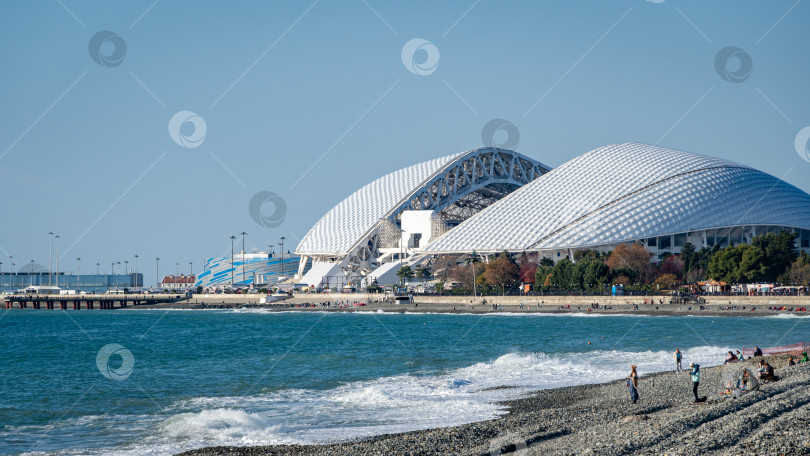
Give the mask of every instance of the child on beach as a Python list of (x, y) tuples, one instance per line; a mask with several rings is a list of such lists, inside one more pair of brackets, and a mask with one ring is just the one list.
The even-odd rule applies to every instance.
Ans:
[(681, 365), (682, 355), (678, 348), (677, 347), (674, 354), (674, 358), (676, 363), (676, 372), (680, 372), (682, 369), (681, 370)]
[(634, 404), (638, 401), (639, 397), (637, 389), (638, 385), (638, 377), (636, 369), (638, 367), (635, 365), (631, 365), (631, 372), (627, 379), (627, 387), (629, 391), (632, 402)]

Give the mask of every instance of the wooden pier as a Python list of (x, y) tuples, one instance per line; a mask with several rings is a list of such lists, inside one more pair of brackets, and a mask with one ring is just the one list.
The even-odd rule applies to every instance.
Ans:
[(30, 308), (35, 309), (59, 309), (64, 310), (71, 309), (75, 310), (86, 309), (105, 309), (124, 308), (132, 306), (140, 306), (164, 303), (171, 303), (183, 301), (190, 298), (182, 294), (96, 294), (74, 295), (7, 295), (3, 297), (6, 309), (11, 309), (15, 307), (22, 309)]

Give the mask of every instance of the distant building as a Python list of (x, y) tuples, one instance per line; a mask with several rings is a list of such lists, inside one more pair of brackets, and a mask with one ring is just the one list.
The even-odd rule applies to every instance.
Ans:
[(190, 289), (194, 288), (194, 285), (197, 278), (193, 275), (187, 276), (182, 274), (179, 276), (170, 275), (168, 276), (164, 276), (160, 284), (159, 283), (159, 288), (173, 290), (183, 290)]
[(273, 285), (282, 277), (293, 277), (299, 268), (300, 257), (289, 252), (285, 253), (282, 263), (281, 255), (266, 252), (248, 253), (235, 253), (232, 262), (230, 257), (222, 258), (210, 258), (205, 261), (204, 269), (197, 277), (195, 285), (205, 288), (214, 287), (236, 287)]
[(104, 293), (110, 289), (135, 289), (143, 287), (143, 277), (142, 273), (120, 274), (87, 274), (79, 275), (60, 272), (58, 275), (54, 273), (49, 277), (47, 269), (43, 270), (6, 272), (0, 273), (0, 292), (16, 292), (34, 286), (57, 286), (63, 290), (75, 290), (90, 293)]

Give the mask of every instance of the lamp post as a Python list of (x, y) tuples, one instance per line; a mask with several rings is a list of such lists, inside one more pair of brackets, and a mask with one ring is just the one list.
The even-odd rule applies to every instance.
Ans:
[(78, 291), (80, 287), (80, 264), (81, 258), (79, 257), (76, 258), (77, 264), (77, 277), (76, 275), (77, 281), (77, 285), (76, 283), (77, 291)]
[(2, 273), (2, 262), (0, 262), (0, 294), (2, 294), (4, 287), (4, 285)]
[(472, 255), (466, 259), (464, 260), (472, 266), (473, 289), (473, 300), (476, 296), (476, 283), (475, 278), (476, 280), (475, 271), (475, 263), (480, 262), (480, 261), (477, 256), (475, 251), (473, 249)]
[(98, 262), (96, 263), (97, 267), (97, 274), (95, 275), (100, 275), (100, 269), (99, 271), (100, 265), (100, 263)]
[(31, 266), (29, 274), (30, 274), (30, 285), (33, 286), (33, 274), (34, 266), (34, 262), (33, 258), (30, 262)]
[(14, 280), (14, 266), (17, 264), (13, 262), (13, 256), (9, 254), (10, 272), (10, 281), (14, 281), (13, 282), (9, 282), (15, 284), (12, 286), (16, 286), (16, 280)]
[[(405, 231), (404, 229), (400, 229), (400, 241), (399, 239), (400, 247), (400, 271), (402, 271), (403, 267), (404, 245), (403, 239)], [(401, 279), (401, 287), (404, 286), (404, 275), (400, 273)]]
[(124, 261), (125, 267), (125, 274), (129, 274), (130, 272), (128, 268), (128, 260), (126, 260)]
[(242, 280), (243, 286), (246, 282), (245, 281), (245, 237), (247, 233), (243, 231), (243, 232), (239, 234), (242, 236)]
[(159, 281), (159, 262), (160, 258), (158, 257), (156, 257), (156, 288), (158, 288), (160, 282)]
[(57, 287), (59, 286), (59, 264), (58, 245), (58, 241), (60, 237), (59, 235), (55, 235), (56, 245), (56, 253), (55, 257), (56, 263), (56, 278), (55, 282)]
[(232, 242), (231, 257), (231, 288), (233, 288), (234, 282), (234, 268), (235, 270), (234, 261), (234, 241), (236, 238), (233, 234), (230, 238)]
[(50, 287), (51, 283), (52, 260), (53, 242), (53, 237), (54, 233), (53, 232), (49, 232), (49, 272), (49, 279), (48, 284)]
[(135, 282), (136, 280), (136, 287), (141, 287), (143, 286), (142, 281), (139, 286), (138, 278), (137, 273), (138, 275), (138, 261), (139, 255), (135, 254), (137, 255), (134, 255), (135, 261), (135, 270), (134, 272), (136, 276)]
[(284, 242), (286, 238), (282, 235), (280, 244), (281, 246), (281, 257), (282, 262), (281, 265), (282, 273), (282, 277), (286, 276), (285, 275), (284, 255)]

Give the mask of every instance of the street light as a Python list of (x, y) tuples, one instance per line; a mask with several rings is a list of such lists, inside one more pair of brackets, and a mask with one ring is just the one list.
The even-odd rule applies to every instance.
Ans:
[(236, 238), (233, 234), (230, 238), (232, 242), (231, 257), (231, 288), (233, 288), (234, 282), (234, 268), (235, 270), (234, 261), (234, 241)]
[(242, 236), (242, 281), (243, 285), (246, 283), (245, 278), (245, 237), (247, 233), (243, 231), (243, 232), (239, 234)]
[(100, 275), (100, 270), (99, 272), (100, 264), (99, 262), (96, 263), (97, 267), (97, 274), (95, 275)]
[(135, 259), (135, 268), (136, 280), (135, 278), (136, 283), (136, 287), (142, 287), (143, 285), (141, 281), (139, 286), (138, 275), (138, 261), (139, 255), (135, 254), (137, 255), (134, 255)]
[[(400, 271), (402, 271), (403, 267), (403, 255), (404, 257), (403, 248), (403, 239), (405, 231), (404, 229), (400, 229), (400, 241), (399, 239), (400, 247)], [(404, 286), (404, 274), (400, 274), (401, 278), (401, 287)]]
[(160, 258), (158, 257), (156, 257), (156, 289), (159, 285), (159, 262)]
[(56, 262), (56, 287), (60, 286), (59, 285), (59, 269), (58, 262), (59, 264), (58, 245), (58, 241), (60, 237), (59, 235), (55, 235), (56, 243), (56, 254), (55, 258)]
[(51, 283), (52, 259), (53, 243), (53, 237), (54, 233), (49, 231), (49, 279), (48, 284), (50, 287)]
[(80, 264), (81, 258), (77, 257), (76, 259), (77, 263), (77, 291), (79, 290), (80, 286)]
[(30, 285), (33, 286), (33, 277), (34, 263), (34, 259), (30, 260), (31, 265), (30, 272)]
[(281, 265), (282, 273), (282, 277), (286, 276), (285, 275), (284, 256), (284, 242), (286, 238), (282, 235), (280, 244), (281, 246), (282, 261)]

